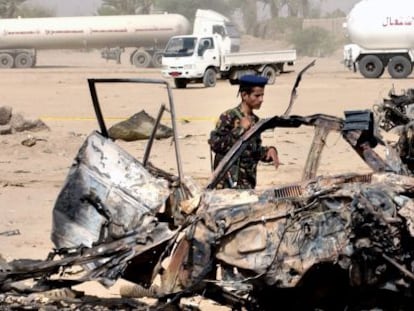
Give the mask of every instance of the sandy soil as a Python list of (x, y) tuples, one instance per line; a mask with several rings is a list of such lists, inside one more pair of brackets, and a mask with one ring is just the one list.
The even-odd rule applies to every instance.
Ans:
[[(94, 130), (99, 130), (95, 117), (87, 82), (91, 78), (162, 78), (158, 69), (139, 69), (132, 67), (125, 56), (121, 65), (100, 59), (99, 52), (51, 51), (40, 51), (38, 57), (38, 67), (33, 69), (11, 70), (0, 70), (1, 87), (0, 106), (9, 106), (29, 119), (40, 118), (50, 127), (50, 131), (20, 133), (0, 136), (0, 233), (18, 229), (20, 234), (11, 236), (0, 235), (0, 253), (8, 260), (19, 258), (44, 259), (53, 247), (50, 240), (52, 208), (75, 155), (87, 135)], [(397, 92), (412, 87), (413, 79), (393, 80), (387, 74), (381, 79), (369, 80), (347, 70), (341, 63), (341, 51), (333, 56), (316, 60), (316, 64), (303, 77), (292, 112), (295, 116), (323, 113), (342, 117), (344, 110), (368, 109), (385, 98), (393, 86)], [(210, 155), (206, 140), (219, 112), (238, 104), (237, 89), (226, 81), (219, 81), (215, 88), (205, 88), (200, 85), (191, 85), (186, 89), (172, 89), (178, 123), (179, 143), (185, 175), (193, 176), (203, 186), (210, 175)], [(278, 147), (282, 164), (276, 172), (271, 165), (259, 165), (259, 188), (283, 184), (300, 180), (309, 145), (313, 136), (313, 129), (303, 127), (296, 129), (279, 129), (263, 133), (264, 142)], [(143, 109), (155, 117), (162, 103), (169, 103), (165, 90), (159, 86), (126, 85), (109, 85), (98, 89), (108, 126), (126, 118)], [(319, 173), (327, 175), (350, 171), (364, 172), (370, 170), (342, 139), (339, 134), (330, 134), (322, 158)], [(295, 66), (285, 68), (292, 71), (278, 76), (276, 84), (266, 87), (265, 102), (258, 114), (263, 117), (283, 114), (289, 102), (290, 93), (298, 72), (314, 58), (299, 58)], [(176, 165), (171, 140), (156, 141), (153, 162), (159, 167), (174, 172)], [(109, 289), (92, 282), (81, 287), (88, 292), (97, 295), (112, 296), (118, 293), (118, 283)], [(133, 155), (142, 159), (146, 141), (121, 143)], [(22, 146), (21, 142), (30, 135), (39, 140), (33, 147)]]

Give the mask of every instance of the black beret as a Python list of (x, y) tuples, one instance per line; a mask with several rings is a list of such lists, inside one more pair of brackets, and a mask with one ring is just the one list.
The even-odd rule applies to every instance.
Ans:
[(248, 86), (253, 87), (257, 86), (259, 87), (263, 87), (267, 84), (268, 80), (267, 78), (262, 76), (250, 74), (242, 76), (237, 80), (230, 81), (231, 84), (237, 84), (241, 86)]

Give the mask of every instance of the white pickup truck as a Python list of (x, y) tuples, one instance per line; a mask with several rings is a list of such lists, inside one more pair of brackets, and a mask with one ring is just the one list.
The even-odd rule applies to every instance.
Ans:
[(231, 40), (227, 37), (217, 34), (212, 35), (191, 35), (175, 36), (170, 39), (162, 56), (162, 75), (166, 78), (173, 78), (176, 88), (186, 88), (188, 83), (202, 83), (207, 87), (215, 87), (217, 79), (224, 79), (237, 80), (242, 74), (253, 73), (265, 76), (269, 79), (269, 84), (273, 84), (278, 74), (284, 71), (284, 65), (294, 65), (296, 58), (296, 50), (262, 51), (264, 52), (246, 52), (230, 53)]

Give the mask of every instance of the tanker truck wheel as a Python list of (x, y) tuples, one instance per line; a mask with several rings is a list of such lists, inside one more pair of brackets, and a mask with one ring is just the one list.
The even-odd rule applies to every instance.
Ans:
[(131, 56), (131, 63), (137, 67), (142, 68), (148, 68), (151, 62), (151, 55), (147, 52), (143, 50), (136, 50)]
[(392, 78), (401, 79), (401, 78), (405, 78), (410, 75), (413, 69), (411, 62), (406, 57), (402, 56), (394, 56), (389, 62), (387, 67), (388, 71), (388, 72)]
[(372, 55), (365, 55), (359, 62), (359, 70), (362, 75), (366, 78), (378, 78), (383, 74), (384, 70), (384, 66), (378, 56)]
[(268, 84), (274, 84), (276, 80), (276, 70), (271, 66), (266, 66), (262, 72), (262, 76), (267, 78), (268, 80)]
[(15, 67), (18, 68), (28, 68), (33, 67), (34, 62), (32, 56), (27, 53), (19, 53), (15, 58)]
[(12, 68), (14, 64), (14, 60), (12, 56), (10, 54), (6, 53), (1, 53), (0, 56), (0, 68)]
[(163, 53), (161, 52), (155, 52), (152, 57), (152, 66), (156, 68), (160, 68), (162, 64), (162, 57)]

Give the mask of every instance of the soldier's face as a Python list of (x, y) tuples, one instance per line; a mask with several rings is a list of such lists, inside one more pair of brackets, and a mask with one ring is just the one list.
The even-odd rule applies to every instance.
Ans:
[(249, 94), (245, 93), (243, 97), (243, 99), (248, 106), (253, 110), (260, 109), (261, 106), (263, 102), (264, 94), (264, 87), (254, 87), (252, 92)]

